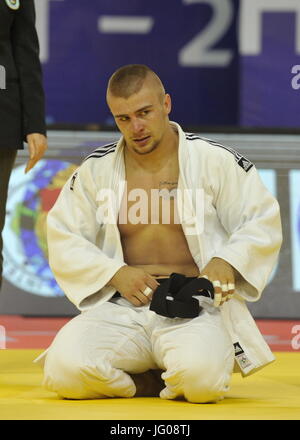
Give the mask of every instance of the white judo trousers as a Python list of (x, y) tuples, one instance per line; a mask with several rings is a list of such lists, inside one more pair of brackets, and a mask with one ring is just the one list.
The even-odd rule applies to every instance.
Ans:
[(222, 321), (219, 308), (204, 310), (194, 319), (168, 318), (161, 316), (150, 310), (149, 306), (135, 307), (123, 298), (114, 298), (112, 300), (83, 312), (68, 322), (58, 333), (46, 353), (44, 368), (44, 387), (65, 398), (78, 399), (92, 399), (110, 397), (133, 397), (136, 392), (136, 387), (130, 375), (144, 372), (150, 369), (164, 369), (162, 376), (166, 386), (160, 393), (161, 399), (173, 399), (183, 396), (188, 402), (199, 403), (214, 402), (220, 400), (228, 390), (234, 363), (234, 351), (231, 339)]

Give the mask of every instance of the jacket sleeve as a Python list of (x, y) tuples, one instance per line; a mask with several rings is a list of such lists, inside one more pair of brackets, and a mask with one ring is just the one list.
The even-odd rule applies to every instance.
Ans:
[(47, 215), (47, 237), (49, 264), (58, 283), (69, 299), (77, 307), (82, 310), (86, 300), (86, 306), (96, 302), (102, 297), (108, 294), (107, 290), (116, 290), (104, 286), (125, 263), (117, 251), (116, 243), (110, 243), (105, 247), (110, 250), (104, 253), (101, 249), (103, 244), (104, 238), (100, 231), (102, 227), (97, 218), (96, 193), (95, 185), (91, 176), (84, 167), (80, 167), (68, 180), (61, 191), (56, 202)]
[(221, 159), (218, 163), (216, 173), (215, 196), (215, 204), (218, 216), (229, 237), (227, 243), (217, 251), (215, 257), (222, 258), (233, 266), (240, 274), (242, 278), (237, 284), (239, 284), (241, 296), (250, 301), (258, 300), (276, 264), (282, 240), (282, 236), (279, 204), (264, 185), (255, 167), (245, 171), (234, 159), (232, 153), (224, 152)]
[(39, 58), (39, 45), (38, 38), (35, 26), (35, 10), (33, 0), (22, 0), (20, 3), (20, 9), (15, 12), (15, 19), (11, 30), (12, 48), (20, 83), (21, 102), (23, 114), (23, 133), (24, 141), (26, 141), (26, 136), (31, 133), (37, 133), (46, 134), (45, 115), (45, 100), (42, 79), (42, 70)]

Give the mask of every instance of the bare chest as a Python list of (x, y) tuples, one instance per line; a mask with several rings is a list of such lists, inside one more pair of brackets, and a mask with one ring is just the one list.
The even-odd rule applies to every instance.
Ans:
[(155, 176), (149, 176), (138, 173), (128, 177), (123, 195), (119, 213), (118, 223), (120, 232), (126, 235), (145, 226), (158, 225), (178, 226), (179, 222), (176, 199), (178, 184), (178, 170), (170, 170)]

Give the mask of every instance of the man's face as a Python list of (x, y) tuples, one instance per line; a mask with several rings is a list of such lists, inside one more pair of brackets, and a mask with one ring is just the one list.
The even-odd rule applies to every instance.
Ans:
[(149, 153), (158, 147), (163, 138), (169, 123), (168, 115), (171, 109), (171, 101), (169, 95), (161, 96), (157, 87), (152, 81), (146, 80), (139, 92), (132, 95), (128, 98), (116, 97), (108, 93), (108, 104), (118, 127), (124, 138), (128, 149), (138, 154), (145, 154)]

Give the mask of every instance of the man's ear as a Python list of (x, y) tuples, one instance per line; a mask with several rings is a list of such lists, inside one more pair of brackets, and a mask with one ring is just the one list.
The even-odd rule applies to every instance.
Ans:
[(164, 107), (166, 111), (166, 114), (169, 114), (171, 111), (172, 105), (171, 98), (169, 94), (166, 94), (164, 100)]

